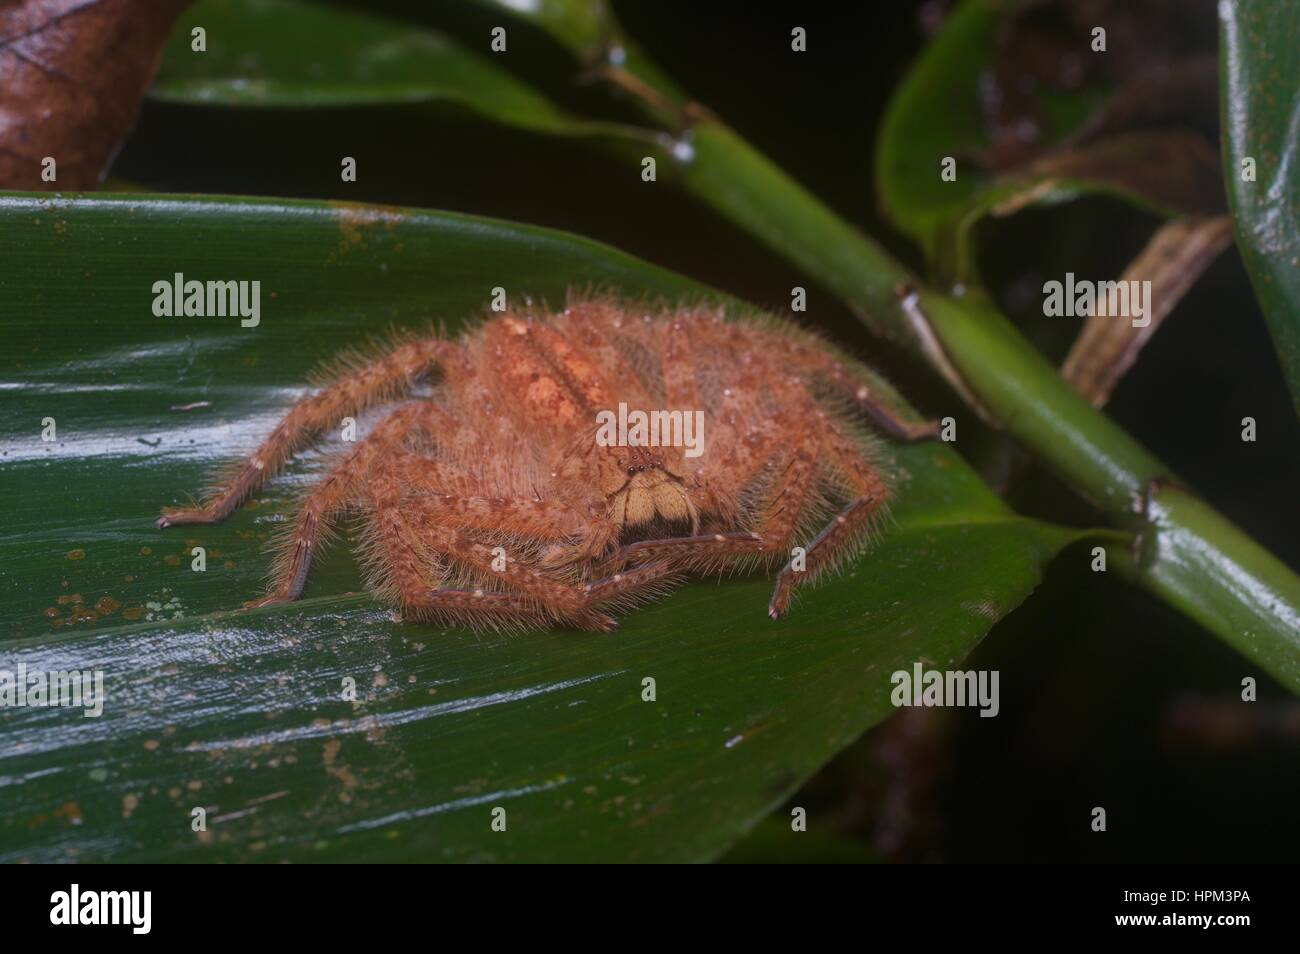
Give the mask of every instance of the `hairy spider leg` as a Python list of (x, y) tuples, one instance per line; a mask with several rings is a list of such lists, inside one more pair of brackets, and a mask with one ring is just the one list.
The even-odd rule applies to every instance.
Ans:
[[(372, 479), (376, 519), (398, 601), (415, 616), (423, 618), (431, 615), (452, 621), (484, 622), (498, 629), (520, 622), (563, 622), (585, 630), (609, 631), (617, 627), (615, 620), (597, 609), (610, 602), (626, 602), (657, 593), (657, 586), (673, 573), (665, 564), (648, 564), (585, 586), (556, 580), (536, 570), (532, 564), (518, 558), (499, 562), (493, 549), (441, 523), (459, 508), (457, 497), (415, 497), (401, 505), (400, 492), (385, 479)], [(418, 570), (423, 548), (514, 591), (509, 593), (479, 588), (429, 586), (426, 575)]]
[(777, 619), (787, 611), (795, 587), (810, 582), (857, 550), (863, 541), (869, 538), (875, 521), (889, 499), (888, 487), (878, 472), (863, 456), (860, 450), (831, 425), (823, 442), (823, 452), (849, 482), (857, 495), (828, 523), (805, 549), (803, 570), (796, 570), (793, 558), (779, 572), (768, 610), (770, 617)]
[(798, 374), (813, 383), (820, 378), (830, 382), (836, 392), (849, 402), (889, 436), (909, 442), (935, 438), (941, 426), (937, 420), (921, 420), (903, 404), (901, 399), (883, 380), (870, 380), (865, 369), (851, 371), (832, 352), (828, 343), (817, 342), (814, 337), (788, 332), (780, 332), (762, 328), (742, 327), (737, 332), (750, 342), (755, 352), (766, 354), (779, 353), (786, 371)]
[[(888, 500), (888, 488), (877, 468), (856, 443), (844, 435), (830, 414), (813, 399), (808, 383), (799, 379), (797, 360), (793, 368), (795, 375), (775, 378), (772, 389), (787, 406), (800, 408), (800, 416), (819, 425), (800, 432), (816, 436), (794, 448), (794, 456), (780, 482), (780, 490), (773, 502), (782, 503), (761, 525), (766, 549), (790, 547), (799, 528), (799, 521), (815, 493), (818, 470), (826, 470), (828, 464), (846, 480), (853, 498), (821, 531), (805, 549), (802, 569), (796, 569), (794, 554), (779, 573), (768, 612), (775, 619), (786, 613), (795, 586), (811, 582), (857, 548), (868, 538), (875, 519)], [(843, 369), (832, 358), (816, 361), (829, 374)], [(806, 358), (816, 359), (820, 356), (811, 349), (801, 349)], [(770, 364), (773, 350), (758, 350)], [(928, 433), (912, 434), (916, 437), (933, 436)], [(909, 423), (898, 420), (899, 427)]]
[(475, 485), (473, 477), (465, 470), (449, 462), (425, 457), (404, 449), (397, 449), (388, 464), (399, 477), (416, 506), (437, 506), (452, 526), (516, 533), (539, 539), (558, 540), (574, 536), (579, 532), (584, 518), (576, 509), (558, 500), (522, 497), (483, 496), (464, 489)]
[[(848, 482), (855, 496), (805, 548), (803, 569), (796, 569), (793, 556), (780, 571), (768, 611), (774, 619), (786, 613), (795, 586), (810, 582), (845, 555), (854, 551), (869, 534), (873, 521), (887, 500), (886, 484), (858, 447), (837, 429), (823, 408), (817, 405), (800, 381), (775, 377), (771, 383), (778, 399), (801, 408), (801, 415), (816, 416), (828, 436), (819, 446), (816, 427), (795, 433), (793, 446), (782, 456), (770, 499), (766, 501), (751, 531), (640, 541), (620, 549), (605, 565), (620, 565), (647, 557), (689, 563), (695, 570), (708, 573), (721, 568), (727, 561), (783, 552), (793, 545), (801, 520), (817, 492), (818, 450)], [(743, 473), (746, 481), (771, 462), (775, 435), (768, 433), (765, 440), (733, 442), (735, 448), (750, 447), (752, 452), (743, 465), (738, 459), (714, 462), (717, 470)]]
[(414, 380), (433, 363), (438, 362), (447, 367), (465, 356), (458, 345), (435, 339), (422, 339), (397, 346), (380, 359), (340, 373), (332, 383), (296, 404), (251, 457), (240, 466), (229, 480), (201, 506), (190, 508), (165, 508), (156, 525), (161, 528), (182, 524), (222, 522), (254, 490), (277, 472), (293, 451), (313, 441), (324, 430), (338, 423), (344, 416), (357, 413), (374, 404), (406, 394)]
[(393, 453), (414, 429), (428, 426), (439, 415), (439, 409), (426, 401), (400, 407), (382, 419), (365, 439), (308, 492), (300, 507), (292, 529), (279, 543), (280, 549), (272, 567), (272, 583), (266, 596), (247, 605), (254, 607), (293, 601), (301, 595), (313, 557), (329, 539), (334, 518), (360, 490), (361, 479)]

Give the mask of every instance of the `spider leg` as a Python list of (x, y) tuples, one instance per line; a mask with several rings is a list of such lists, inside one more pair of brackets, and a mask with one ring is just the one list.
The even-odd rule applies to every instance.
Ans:
[[(392, 507), (392, 500), (386, 500), (372, 513), (372, 526), (377, 534), (373, 556), (379, 567), (380, 588), (384, 597), (400, 606), (404, 616), (443, 625), (465, 624), (477, 629), (508, 630), (543, 627), (552, 621), (535, 600), (518, 593), (491, 591), (478, 587), (440, 587), (428, 571), (436, 562), (435, 546), (423, 540), (399, 507)], [(592, 621), (590, 628), (599, 629), (601, 621)]]
[(273, 566), (272, 584), (266, 596), (247, 605), (254, 607), (293, 601), (301, 595), (314, 554), (327, 541), (333, 519), (358, 489), (359, 480), (373, 467), (380, 464), (398, 448), (400, 442), (432, 412), (432, 404), (418, 403), (399, 408), (383, 419), (374, 430), (314, 487), (301, 504), (291, 533), (285, 536), (281, 550)]
[(853, 389), (854, 400), (860, 410), (888, 435), (902, 441), (913, 442), (938, 438), (942, 424), (938, 419), (918, 420), (884, 397), (862, 384), (857, 384)]
[[(404, 615), (424, 621), (449, 625), (466, 624), (473, 628), (500, 630), (519, 628), (541, 628), (550, 621), (540, 612), (535, 602), (515, 594), (485, 591), (480, 589), (427, 588), (404, 595), (401, 600)], [(601, 629), (594, 625), (586, 628)]]
[(832, 426), (823, 444), (825, 452), (848, 481), (856, 495), (821, 531), (805, 549), (803, 570), (796, 570), (793, 559), (779, 572), (768, 612), (773, 619), (780, 618), (788, 610), (791, 597), (796, 586), (815, 578), (843, 557), (851, 553), (870, 532), (874, 520), (888, 500), (888, 486), (858, 449)]
[(920, 418), (889, 383), (870, 370), (838, 359), (825, 344), (803, 334), (745, 329), (741, 333), (752, 338), (756, 353), (772, 356), (780, 355), (780, 370), (786, 373), (795, 373), (808, 382), (827, 380), (839, 396), (848, 401), (890, 437), (908, 442), (936, 438), (940, 431), (940, 421)]
[[(453, 495), (406, 497), (401, 479), (390, 468), (372, 468), (366, 477), (373, 508), (371, 525), (375, 540), (371, 543), (382, 589), (413, 616), (495, 628), (563, 621), (584, 629), (606, 631), (617, 627), (613, 618), (596, 610), (595, 605), (620, 598), (639, 585), (649, 585), (668, 574), (657, 567), (648, 567), (591, 593), (537, 571), (525, 560), (508, 559), (500, 566), (493, 548), (473, 541), (462, 531), (441, 524), (450, 516), (476, 510), (472, 507), (464, 509)], [(515, 591), (504, 593), (485, 588), (436, 587), (427, 568), (432, 566), (437, 554), (487, 580), (492, 580)]]
[(279, 469), (291, 453), (346, 416), (380, 401), (400, 396), (408, 390), (412, 381), (432, 363), (441, 360), (450, 365), (452, 358), (463, 354), (458, 345), (435, 339), (423, 339), (400, 345), (382, 358), (339, 377), (333, 383), (295, 405), (253, 455), (236, 470), (233, 477), (201, 506), (190, 508), (165, 508), (155, 526), (162, 528), (182, 524), (213, 523), (222, 521), (252, 492)]
[(864, 371), (851, 375), (843, 365), (832, 357), (810, 349), (805, 355), (796, 354), (795, 369), (811, 374), (823, 374), (833, 382), (837, 391), (855, 405), (860, 411), (889, 436), (902, 441), (911, 442), (936, 438), (941, 430), (940, 421), (921, 419), (905, 405), (900, 395), (881, 379)]
[[(504, 629), (513, 626), (540, 627), (557, 621), (566, 622), (582, 630), (608, 632), (618, 629), (614, 618), (589, 607), (584, 607), (558, 619), (533, 598), (520, 594), (461, 588), (431, 588), (412, 593), (402, 600), (403, 610), (416, 618), (453, 624), (467, 624), (479, 628)], [(616, 600), (662, 578), (664, 574), (654, 567), (645, 567), (640, 580), (634, 580), (631, 575), (613, 577), (590, 586), (586, 602), (593, 605)], [(654, 580), (645, 579), (653, 574)]]
[(470, 539), (465, 533), (438, 524), (454, 517), (459, 505), (457, 498), (441, 497), (414, 501), (419, 522), (423, 524), (419, 534), (431, 550), (472, 571), (482, 578), (491, 580), (532, 601), (536, 610), (549, 620), (569, 623), (583, 629), (609, 631), (617, 627), (615, 621), (596, 609), (604, 604), (635, 599), (673, 574), (668, 564), (647, 563), (625, 573), (619, 573), (586, 585), (579, 585), (540, 570), (530, 561), (520, 558), (499, 559), (500, 550)]
[(543, 541), (564, 541), (583, 537), (584, 542), (574, 556), (599, 553), (614, 536), (615, 528), (609, 519), (594, 519), (560, 500), (519, 497), (493, 497), (445, 492), (456, 488), (452, 482), (463, 485), (460, 475), (440, 461), (423, 458), (408, 451), (398, 450), (392, 465), (406, 488), (423, 488), (433, 495), (414, 495), (407, 504), (443, 526), (497, 531)]
[(767, 413), (745, 397), (764, 386), (756, 368), (741, 373), (737, 386), (728, 390), (711, 418), (713, 438), (692, 478), (704, 504), (701, 508), (715, 515), (727, 526), (743, 525), (745, 521), (744, 506), (740, 490), (752, 483), (782, 452), (787, 437)]
[(460, 597), (450, 593), (442, 603), (430, 604), (427, 598), (436, 585), (432, 572), (437, 558), (403, 509), (403, 487), (390, 469), (378, 468), (367, 472), (365, 489), (371, 506), (368, 522), (370, 537), (366, 542), (363, 555), (374, 570), (372, 584), (383, 597), (415, 615), (436, 618), (454, 609)]
[(655, 590), (655, 584), (661, 584), (674, 573), (668, 563), (647, 563), (625, 572), (615, 574), (585, 585), (574, 585), (540, 572), (519, 560), (507, 561), (501, 570), (495, 571), (492, 566), (493, 556), (490, 548), (458, 538), (435, 545), (436, 549), (462, 564), (499, 579), (502, 584), (535, 601), (546, 618), (582, 629), (609, 632), (618, 628), (614, 618), (600, 611), (600, 607), (610, 603), (630, 602)]
[(709, 560), (725, 557), (753, 555), (763, 552), (764, 540), (760, 533), (746, 531), (734, 531), (722, 533), (642, 540), (624, 546), (604, 560), (598, 572), (608, 574), (630, 562), (647, 558), (661, 558), (680, 561), (702, 558)]

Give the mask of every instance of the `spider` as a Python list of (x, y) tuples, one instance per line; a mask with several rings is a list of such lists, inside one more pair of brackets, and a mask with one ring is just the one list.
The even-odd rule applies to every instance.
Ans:
[[(862, 550), (891, 495), (877, 440), (861, 424), (864, 416), (896, 439), (933, 437), (935, 425), (906, 415), (886, 385), (810, 333), (769, 315), (730, 316), (715, 308), (639, 309), (612, 298), (573, 296), (563, 311), (509, 311), (488, 317), (454, 340), (438, 334), (400, 339), (370, 359), (353, 355), (336, 364), (317, 391), (294, 406), (255, 452), (200, 507), (165, 508), (157, 526), (221, 522), (298, 450), (366, 407), (400, 401), (306, 493), (280, 540), (269, 593), (247, 607), (289, 602), (301, 596), (312, 560), (345, 510), (361, 516), (360, 554), (370, 591), (401, 608), (403, 617), (478, 628), (523, 629), (560, 625), (605, 632), (616, 628), (615, 615), (693, 575), (780, 568), (768, 610), (774, 620), (787, 611), (794, 590)], [(695, 450), (631, 429), (623, 440), (603, 439), (597, 421), (618, 407), (696, 413), (704, 428)], [(411, 395), (420, 380), (431, 382), (426, 398)]]

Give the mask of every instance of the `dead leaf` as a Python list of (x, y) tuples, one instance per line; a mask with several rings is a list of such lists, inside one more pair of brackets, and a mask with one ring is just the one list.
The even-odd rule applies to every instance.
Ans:
[(1178, 219), (1168, 222), (1155, 232), (1145, 248), (1123, 273), (1121, 281), (1151, 281), (1149, 322), (1143, 327), (1135, 327), (1130, 319), (1095, 315), (1089, 316), (1062, 366), (1061, 375), (1097, 408), (1104, 405), (1123, 376), (1136, 360), (1140, 351), (1173, 308), (1209, 265), (1233, 240), (1233, 224), (1229, 215), (1205, 219)]
[(1156, 65), (1131, 78), (1079, 127), (1062, 140), (1061, 146), (1077, 146), (1111, 134), (1145, 128), (1190, 127), (1208, 135), (1217, 130), (1217, 116), (1219, 81), (1218, 57), (1215, 52)]
[[(177, 16), (193, 0), (0, 0), (0, 188), (39, 190), (80, 190), (96, 188), (137, 116), (141, 100), (156, 71), (165, 40)], [(46, 158), (54, 159), (54, 182), (41, 178)]]
[[(980, 157), (985, 168), (995, 172), (1016, 169), (1054, 147), (1080, 143), (1086, 137), (1145, 126), (1181, 125), (1212, 136), (1217, 126), (1217, 20), (1211, 0), (1020, 0), (998, 31), (996, 55), (980, 91), (991, 144)], [(1050, 141), (1050, 119), (1043, 106), (1055, 94), (1077, 95), (1087, 90), (1106, 95), (1105, 104), (1066, 141)], [(1093, 52), (1094, 30), (1104, 24), (1106, 52)]]
[(1177, 129), (1119, 133), (1082, 146), (1052, 152), (1006, 175), (1004, 181), (1025, 183), (1025, 188), (993, 209), (994, 217), (1011, 215), (1052, 189), (1059, 179), (1077, 179), (1109, 185), (1145, 197), (1156, 204), (1188, 214), (1213, 215), (1226, 209), (1226, 201), (1217, 151), (1198, 133)]

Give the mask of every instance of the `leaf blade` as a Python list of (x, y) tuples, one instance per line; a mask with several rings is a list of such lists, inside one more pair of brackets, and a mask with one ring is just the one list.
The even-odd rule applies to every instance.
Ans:
[[(424, 105), (440, 103), (470, 109), (494, 121), (536, 131), (565, 134), (581, 131), (585, 125), (484, 56), (471, 52), (435, 30), (415, 27), (372, 14), (292, 0), (201, 0), (181, 19), (166, 50), (150, 96), (158, 102), (253, 108), (328, 108), (373, 105)], [(189, 30), (203, 25), (209, 36), (207, 52), (191, 51)], [(295, 43), (281, 42), (286, 35), (296, 37)]]
[[(709, 290), (594, 243), (545, 230), (444, 213), (266, 200), (97, 195), (62, 200), (0, 195), (0, 290), (20, 308), (14, 333), (33, 347), (5, 361), (6, 406), (0, 429), (3, 492), (23, 519), (0, 532), (0, 578), (7, 631), (27, 634), (3, 645), (6, 661), (44, 670), (102, 668), (109, 698), (102, 720), (59, 708), (14, 709), (0, 727), (0, 771), (11, 806), (0, 826), (0, 858), (51, 861), (79, 844), (82, 860), (707, 859), (718, 855), (838, 749), (891, 711), (889, 674), (920, 659), (952, 667), (1038, 582), (1042, 564), (1077, 535), (1014, 516), (944, 444), (897, 448), (900, 496), (879, 548), (806, 598), (779, 624), (765, 617), (769, 581), (699, 582), (630, 616), (612, 638), (551, 631), (511, 640), (400, 622), (363, 596), (345, 545), (312, 576), (307, 599), (286, 609), (229, 615), (267, 563), (255, 531), (289, 511), (285, 485), (308, 482), (325, 464), (309, 454), (224, 525), (203, 529), (203, 545), (235, 558), (194, 574), (171, 532), (152, 529), (156, 508), (241, 447), (291, 402), (306, 367), (385, 324), (470, 314), (505, 274), (512, 294), (556, 302), (569, 286), (596, 283), (632, 296), (701, 298)], [(177, 271), (201, 279), (260, 274), (267, 306), (258, 329), (152, 316), (150, 284)], [(41, 612), (77, 592), (90, 606), (104, 591), (124, 609), (55, 629)], [(66, 447), (33, 456), (47, 403), (66, 430)], [(340, 699), (343, 675), (359, 679), (361, 708)], [(125, 607), (152, 603), (154, 619), (122, 622)], [(208, 809), (207, 838), (190, 829), (193, 808)], [(507, 808), (507, 832), (490, 831), (490, 808)], [(134, 443), (136, 435), (172, 433), (157, 449)], [(645, 676), (658, 679), (658, 702), (640, 700)], [(212, 405), (198, 411), (170, 411), (199, 399)], [(69, 562), (65, 550), (78, 543), (87, 555)]]
[[(1292, 5), (1244, 1), (1220, 4), (1222, 110), (1226, 186), (1237, 231), (1237, 241), (1261, 306), (1298, 414), (1300, 409), (1300, 157), (1300, 105), (1295, 96), (1300, 74), (1293, 51), (1300, 34), (1300, 12)], [(1249, 158), (1256, 164), (1255, 179), (1245, 180), (1242, 163)]]

